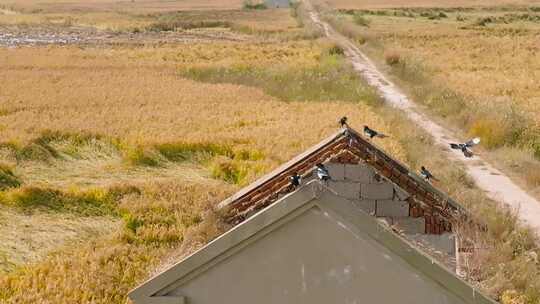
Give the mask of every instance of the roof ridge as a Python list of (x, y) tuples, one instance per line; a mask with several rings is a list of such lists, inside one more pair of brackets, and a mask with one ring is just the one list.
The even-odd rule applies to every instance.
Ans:
[(372, 167), (388, 180), (411, 194), (417, 202), (423, 203), (448, 220), (455, 220), (461, 217), (468, 219), (472, 218), (471, 214), (461, 205), (455, 201), (447, 194), (428, 183), (398, 160), (387, 154), (384, 150), (365, 138), (354, 129), (346, 127), (336, 132), (272, 171), (253, 182), (217, 205), (221, 209), (228, 208), (230, 222), (236, 224), (242, 221), (255, 211), (259, 210), (276, 201), (279, 195), (291, 192), (289, 178), (294, 173), (309, 175), (315, 163), (324, 162), (344, 152), (349, 152), (359, 161), (363, 161)]

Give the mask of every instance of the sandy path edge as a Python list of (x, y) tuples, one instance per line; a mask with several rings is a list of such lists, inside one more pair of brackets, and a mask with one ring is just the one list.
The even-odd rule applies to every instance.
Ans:
[(463, 163), (467, 173), (472, 177), (478, 187), (484, 191), (488, 197), (505, 204), (516, 211), (520, 219), (526, 224), (530, 225), (536, 232), (540, 234), (540, 203), (515, 183), (511, 179), (478, 156), (468, 159), (458, 150), (451, 150), (447, 147), (449, 142), (461, 142), (450, 131), (445, 129), (440, 125), (431, 120), (419, 110), (413, 102), (393, 83), (382, 74), (368, 57), (348, 39), (334, 30), (329, 24), (321, 20), (318, 14), (308, 1), (304, 1), (311, 20), (323, 30), (325, 35), (343, 47), (346, 56), (352, 64), (354, 69), (366, 80), (368, 84), (375, 88), (388, 104), (403, 111), (410, 119), (432, 136), (435, 142), (446, 154), (451, 161)]

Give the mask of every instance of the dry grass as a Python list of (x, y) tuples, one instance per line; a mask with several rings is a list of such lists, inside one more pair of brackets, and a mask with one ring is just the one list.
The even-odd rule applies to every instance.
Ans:
[(112, 10), (134, 13), (140, 13), (163, 12), (185, 10), (201, 10), (224, 9), (238, 9), (242, 7), (242, 0), (198, 0), (176, 1), (170, 1), (160, 0), (156, 1), (150, 0), (126, 1), (98, 0), (83, 1), (79, 0), (70, 0), (66, 1), (60, 0), (49, 0), (45, 1), (29, 0), (16, 1), (10, 0), (0, 0), (0, 5), (15, 11), (38, 13), (61, 12), (74, 12), (78, 11), (95, 12), (111, 11)]
[[(329, 53), (331, 46), (319, 41), (298, 41), (269, 44), (217, 43), (134, 48), (126, 46), (104, 47), (60, 47), (0, 49), (3, 88), (0, 96), (0, 124), (2, 131), (0, 159), (22, 183), (22, 187), (2, 192), (0, 204), (11, 206), (8, 212), (34, 212), (36, 221), (29, 217), (29, 230), (39, 230), (38, 215), (59, 212), (79, 219), (89, 211), (122, 216), (124, 228), (112, 239), (100, 238), (86, 245), (61, 250), (34, 265), (13, 271), (0, 280), (0, 302), (12, 303), (59, 302), (88, 303), (123, 303), (128, 290), (144, 279), (160, 260), (176, 253), (173, 249), (182, 246), (181, 252), (189, 252), (223, 231), (216, 216), (204, 222), (204, 215), (210, 206), (232, 192), (235, 187), (208, 177), (212, 176), (235, 184), (244, 184), (294, 156), (337, 129), (337, 118), (347, 114), (356, 128), (365, 123), (392, 134), (383, 121), (362, 103), (362, 90), (342, 94), (341, 88), (356, 85), (357, 79), (343, 66), (339, 55)], [(236, 84), (204, 83), (186, 79), (193, 70), (245, 72), (249, 79), (255, 71), (260, 72), (258, 83), (245, 82), (247, 77), (226, 77), (222, 80)], [(276, 79), (286, 79), (293, 70), (297, 71), (291, 82), (314, 81), (312, 86), (302, 84), (299, 96), (275, 95)], [(383, 144), (392, 154), (404, 159), (404, 150), (390, 137)], [(109, 189), (120, 180), (131, 186), (118, 197)], [(20, 226), (12, 224), (2, 228), (15, 235), (22, 231)], [(184, 242), (184, 235), (192, 227), (199, 227), (188, 242)], [(8, 252), (10, 260), (23, 259), (19, 252)], [(329, 92), (325, 94), (307, 94), (321, 89)], [(45, 236), (36, 233), (39, 241)], [(187, 185), (186, 179), (196, 183)]]
[[(367, 124), (392, 136), (381, 144), (391, 154), (416, 168), (422, 165), (440, 169), (436, 174), (444, 181), (440, 186), (470, 206), (477, 206), (491, 218), (487, 240), (501, 249), (518, 248), (515, 254), (497, 255), (495, 250), (479, 265), (494, 265), (493, 260), (512, 266), (495, 273), (498, 279), (494, 283), (475, 277), (491, 288), (502, 281), (501, 287), (490, 289), (495, 295), (515, 290), (530, 297), (535, 296), (534, 289), (518, 284), (507, 271), (523, 265), (520, 260), (531, 251), (530, 238), (518, 231), (515, 221), (507, 225), (508, 216), (495, 211), (492, 202), (484, 201), (459, 168), (450, 167), (444, 157), (434, 152), (429, 138), (397, 114), (365, 104), (377, 105), (376, 98), (364, 88), (350, 90), (359, 84), (335, 48), (322, 41), (291, 41), (275, 43), (228, 43), (164, 45), (149, 47), (63, 47), (0, 49), (0, 83), (4, 84), (0, 93), (0, 159), (21, 183), (21, 187), (0, 192), (0, 204), (11, 206), (8, 212), (24, 217), (22, 211), (34, 213), (36, 220), (27, 216), (31, 231), (39, 230), (39, 217), (68, 217), (78, 221), (89, 212), (121, 216), (123, 227), (110, 237), (101, 237), (87, 244), (60, 250), (33, 265), (15, 270), (0, 279), (0, 303), (125, 303), (127, 291), (146, 278), (161, 261), (175, 261), (227, 229), (211, 207), (243, 185), (299, 153), (337, 129), (337, 118), (347, 114), (354, 129)], [(6, 227), (14, 236), (22, 228), (12, 223)], [(194, 23), (205, 19), (204, 14), (189, 13)], [(536, 277), (528, 273), (519, 279), (526, 284)], [(160, 17), (175, 19), (189, 15), (165, 14)], [(121, 188), (112, 186), (120, 180), (125, 183)], [(71, 3), (58, 4), (69, 11)], [(490, 267), (483, 274), (494, 276)], [(11, 252), (10, 259), (16, 261), (16, 253)], [(291, 25), (284, 22), (278, 31)], [(254, 18), (253, 27), (261, 27)]]
[[(121, 208), (125, 219), (125, 229), (116, 233), (114, 238), (99, 239), (86, 245), (58, 252), (37, 265), (19, 270), (0, 279), (0, 302), (5, 303), (125, 303), (127, 292), (148, 275), (167, 254), (180, 245), (186, 232), (190, 237), (183, 247), (197, 246), (197, 239), (207, 239), (216, 235), (218, 230), (215, 225), (216, 216), (203, 216), (213, 205), (230, 193), (230, 189), (222, 185), (190, 184), (153, 184), (143, 187), (140, 195), (135, 194), (124, 198)], [(204, 221), (198, 233), (191, 232), (190, 227)]]
[(81, 217), (63, 214), (38, 212), (31, 214), (16, 212), (7, 207), (0, 206), (0, 246), (0, 266), (0, 273), (7, 271), (12, 271), (15, 267), (40, 261), (49, 253), (64, 246), (78, 246), (97, 236), (111, 233), (119, 229), (122, 223), (118, 219), (107, 217)]
[[(459, 126), (465, 136), (481, 136), (484, 148), (493, 150), (510, 147), (521, 151), (520, 159), (538, 159), (524, 162), (522, 167), (532, 168), (512, 174), (519, 182), (529, 187), (534, 194), (538, 192), (538, 176), (535, 172), (540, 169), (540, 101), (538, 97), (540, 61), (537, 35), (540, 30), (539, 16), (535, 10), (522, 7), (467, 8), (367, 10), (357, 12), (370, 20), (370, 28), (354, 27), (353, 12), (344, 11), (339, 17), (329, 17), (353, 37), (360, 37), (366, 42), (363, 48), (381, 63), (386, 59), (379, 54), (394, 53), (400, 55), (399, 63), (386, 64), (387, 71), (397, 78), (398, 83), (408, 88), (408, 93), (434, 113), (444, 118), (450, 124)], [(502, 152), (494, 162), (500, 164), (505, 171), (516, 172), (513, 168), (503, 165), (507, 162)]]
[(510, 5), (536, 5), (540, 4), (540, 1), (534, 0), (442, 0), (438, 1), (430, 0), (367, 0), (360, 1), (354, 0), (328, 0), (327, 3), (333, 7), (344, 9), (377, 9), (388, 8), (411, 7), (468, 7), (487, 6)]
[[(176, 74), (175, 66), (202, 65), (222, 66), (252, 64), (259, 66), (280, 65), (315, 66), (322, 51), (313, 45), (301, 43), (287, 45), (246, 47), (242, 50), (239, 45), (187, 46), (183, 49), (131, 49), (109, 50), (62, 48), (2, 50), (4, 61), (0, 62), (3, 70), (1, 82), (5, 83), (0, 100), (0, 108), (7, 114), (0, 117), (0, 124), (3, 128), (3, 141), (20, 146), (27, 145), (48, 130), (64, 132), (96, 134), (121, 140), (129, 144), (152, 145), (182, 141), (187, 142), (210, 142), (248, 146), (269, 155), (278, 150), (274, 164), (282, 162), (334, 130), (336, 118), (346, 113), (353, 117), (363, 117), (356, 124), (366, 123), (384, 129), (382, 121), (376, 118), (365, 108), (355, 104), (333, 101), (323, 104), (304, 103), (286, 104), (255, 89), (236, 85), (204, 84), (179, 78)], [(289, 137), (291, 128), (296, 128), (298, 137)], [(388, 148), (399, 155), (399, 151), (390, 144)]]

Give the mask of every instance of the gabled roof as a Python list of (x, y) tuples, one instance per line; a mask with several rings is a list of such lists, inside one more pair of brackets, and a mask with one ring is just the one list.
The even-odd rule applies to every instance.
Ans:
[(382, 176), (412, 195), (415, 202), (427, 213), (439, 215), (444, 219), (451, 222), (464, 217), (469, 219), (469, 213), (460, 205), (453, 200), (446, 194), (435, 188), (400, 162), (387, 154), (373, 143), (363, 137), (356, 131), (350, 128), (346, 128), (337, 132), (281, 166), (241, 190), (221, 203), (219, 207), (228, 209), (228, 218), (231, 223), (236, 224), (241, 222), (256, 211), (261, 209), (276, 201), (279, 196), (291, 191), (288, 178), (295, 172), (306, 176), (310, 175), (315, 164), (331, 160), (346, 163), (353, 163), (364, 162), (369, 164)]
[[(324, 214), (329, 213), (336, 216), (338, 225), (345, 227), (342, 233), (361, 233), (384, 248), (424, 277), (453, 298), (459, 300), (451, 303), (496, 303), (477, 291), (471, 286), (419, 251), (406, 240), (379, 223), (375, 218), (355, 207), (350, 201), (335, 195), (324, 186), (317, 181), (312, 181), (280, 199), (274, 204), (264, 209), (182, 261), (146, 282), (131, 292), (128, 296), (136, 303), (153, 304), (174, 304), (186, 303), (187, 299), (181, 294), (173, 292), (191, 281), (196, 279), (211, 269), (271, 234), (278, 231), (307, 211), (315, 207), (320, 209)], [(231, 280), (235, 280), (233, 274)]]

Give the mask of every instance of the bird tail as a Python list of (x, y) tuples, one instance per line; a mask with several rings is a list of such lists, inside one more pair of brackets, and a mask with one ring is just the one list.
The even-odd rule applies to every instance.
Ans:
[(450, 142), (450, 146), (453, 150), (454, 149), (460, 150), (461, 148), (459, 144), (451, 143)]
[(474, 156), (473, 152), (467, 149), (466, 148), (463, 152), (465, 156), (465, 157), (470, 158)]
[(381, 138), (386, 138), (390, 136), (380, 133), (379, 133), (375, 136)]

